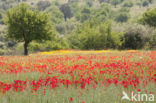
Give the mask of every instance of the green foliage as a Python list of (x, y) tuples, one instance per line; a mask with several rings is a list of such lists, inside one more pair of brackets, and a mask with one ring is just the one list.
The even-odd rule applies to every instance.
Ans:
[(133, 7), (133, 2), (129, 1), (125, 1), (127, 2), (124, 2), (123, 7)]
[(52, 4), (48, 1), (39, 1), (37, 4), (38, 9), (41, 11), (42, 10), (43, 11), (44, 10)]
[(129, 18), (129, 14), (125, 12), (122, 12), (120, 13), (116, 16), (115, 21), (120, 22), (127, 22)]
[(156, 49), (156, 31), (154, 35), (152, 35), (151, 39), (149, 43), (150, 43), (150, 49)]
[(143, 17), (139, 19), (139, 22), (144, 25), (148, 25), (152, 27), (156, 27), (156, 7), (155, 9), (151, 9), (151, 10), (145, 12), (142, 16)]
[(119, 12), (123, 12), (128, 13), (130, 12), (130, 8), (126, 7), (121, 7), (123, 8), (119, 9)]
[(2, 13), (0, 13), (0, 24), (4, 24), (3, 20), (2, 19)]
[(149, 2), (145, 0), (144, 2), (143, 0), (142, 6), (144, 7), (149, 5)]
[(75, 23), (74, 25), (73, 21), (66, 21), (68, 22), (61, 23), (56, 25), (55, 27), (57, 31), (58, 32), (60, 33), (58, 34), (67, 35), (65, 34), (70, 34), (73, 29), (75, 28)]
[(4, 43), (2, 42), (0, 42), (0, 48), (3, 48), (4, 47)]
[(72, 11), (70, 6), (68, 4), (64, 4), (60, 6), (60, 9), (61, 11), (64, 15), (65, 22), (67, 19), (67, 18), (71, 18), (73, 15), (73, 11)]
[(83, 22), (87, 20), (91, 17), (91, 9), (87, 7), (86, 7), (82, 9), (80, 17), (80, 21)]
[[(15, 13), (13, 17), (13, 13), (11, 14), (13, 18), (19, 19), (16, 24), (12, 24), (13, 28), (7, 31), (11, 30), (12, 37), (7, 36), (18, 41), (25, 42), (21, 31), (26, 32), (25, 36), (33, 39), (30, 45), (29, 49), (33, 51), (38, 50), (36, 51), (45, 50), (51, 50), (47, 48), (55, 49), (62, 49), (69, 46), (65, 46), (60, 43), (59, 44), (60, 40), (54, 40), (56, 41), (51, 40), (43, 42), (38, 43), (37, 41), (44, 39), (50, 39), (54, 37), (49, 34), (55, 34), (55, 30), (51, 26), (50, 22), (53, 22), (54, 27), (61, 36), (61, 41), (65, 42), (65, 44), (68, 44), (65, 38), (68, 37), (68, 39), (72, 48), (83, 49), (94, 49), (120, 48), (122, 43), (124, 40), (124, 36), (122, 42), (119, 37), (122, 37), (123, 31), (126, 27), (124, 26), (129, 25), (128, 22), (134, 23), (139, 16), (141, 12), (147, 9), (148, 11), (145, 12), (139, 22), (144, 25), (148, 25), (152, 27), (156, 27), (156, 22), (155, 18), (156, 18), (155, 14), (156, 10), (153, 9), (149, 10), (149, 8), (154, 8), (155, 4), (154, 0), (68, 0), (55, 0), (49, 1), (37, 0), (39, 1), (22, 0), (22, 1), (32, 5), (34, 7), (28, 7), (31, 12), (35, 12), (38, 16), (34, 16), (35, 14), (29, 12)], [(5, 26), (4, 21), (2, 18), (2, 14), (6, 14), (5, 11), (12, 7), (17, 5), (21, 0), (0, 0), (0, 29), (6, 32), (6, 28), (1, 28), (1, 25)], [(19, 50), (24, 48), (18, 48), (19, 43), (13, 41), (0, 36), (0, 42), (4, 43), (3, 47), (4, 51), (8, 49), (9, 50)], [(155, 36), (153, 35), (148, 43), (142, 48), (147, 47), (153, 48), (155, 45)], [(42, 26), (39, 30), (39, 25), (37, 22), (46, 20), (49, 26)], [(114, 25), (120, 26), (115, 28), (120, 28), (120, 31), (114, 33)], [(108, 29), (110, 24), (105, 21), (112, 21), (112, 25), (113, 29)], [(48, 36), (40, 36), (40, 34), (45, 34), (48, 29)], [(140, 11), (136, 11), (138, 5), (140, 7)], [(29, 29), (33, 30), (34, 31), (29, 33)], [(45, 11), (47, 13), (39, 12), (41, 11)], [(18, 30), (14, 30), (17, 26)], [(45, 27), (45, 30), (40, 30)], [(14, 9), (10, 12), (16, 11)], [(42, 19), (35, 19), (36, 17)], [(38, 7), (39, 11), (35, 8)], [(18, 23), (22, 20), (21, 24)], [(146, 6), (143, 9), (142, 6)], [(14, 19), (12, 23), (15, 23)], [(39, 33), (35, 33), (35, 29), (37, 32)], [(71, 33), (73, 35), (67, 35)], [(18, 35), (13, 36), (17, 33)], [(118, 8), (113, 8), (118, 6)], [(30, 14), (32, 16), (27, 16)], [(33, 26), (37, 24), (38, 26)], [(18, 38), (13, 38), (15, 36)], [(90, 42), (93, 40), (95, 42)], [(79, 31), (78, 33), (78, 29), (80, 29)], [(49, 15), (45, 14), (48, 13)], [(30, 25), (29, 27), (28, 22)], [(107, 32), (110, 31), (110, 33)], [(60, 37), (57, 38), (60, 39)], [(17, 11), (21, 10), (16, 10)], [(38, 28), (36, 29), (33, 28)], [(20, 45), (21, 47), (21, 42)]]
[(50, 38), (51, 38), (51, 34), (54, 33), (54, 30), (51, 25), (47, 14), (43, 12), (38, 12), (37, 9), (33, 10), (32, 9), (29, 5), (23, 3), (7, 11), (7, 15), (5, 20), (5, 24), (6, 22), (8, 28), (8, 32), (7, 36), (10, 38), (14, 39), (20, 42), (24, 42), (24, 51), (26, 56), (28, 52), (27, 50), (28, 44), (34, 40), (39, 41), (46, 40)]
[(153, 3), (153, 0), (147, 0), (150, 2), (148, 3)]
[(46, 12), (49, 13), (51, 21), (56, 24), (61, 23), (64, 21), (64, 16), (62, 12), (60, 11), (58, 7), (52, 6), (48, 8), (47, 7)]
[(112, 13), (110, 12), (112, 11), (110, 5), (106, 3), (103, 3), (101, 4), (99, 9), (104, 10), (108, 13)]
[(13, 6), (9, 3), (4, 2), (5, 3), (3, 3), (0, 5), (4, 11), (5, 10), (6, 10), (12, 7)]
[(56, 0), (54, 2), (55, 6), (59, 6), (61, 4)]
[(83, 25), (78, 26), (76, 30), (72, 36), (71, 34), (68, 38), (68, 39), (70, 43), (72, 48), (79, 49), (103, 49), (114, 48), (118, 48), (120, 45), (120, 35), (119, 37), (118, 33), (114, 33), (111, 29), (111, 27), (110, 23), (104, 23), (104, 22), (95, 24), (95, 21), (93, 20), (91, 21), (87, 21), (83, 23)]
[(101, 3), (105, 1), (106, 0), (98, 0), (100, 4)]
[(116, 7), (120, 2), (120, 0), (111, 0), (111, 4), (115, 6), (115, 9)]
[(96, 9), (93, 14), (95, 15), (92, 17), (96, 18), (96, 20), (100, 21), (104, 21), (108, 19), (109, 18), (109, 14), (111, 11), (110, 7), (106, 4), (102, 4), (100, 8)]
[(150, 41), (152, 37), (153, 32), (152, 31), (150, 28), (138, 25), (138, 26), (133, 25), (129, 27), (128, 27), (125, 34), (124, 35), (122, 39), (123, 41), (122, 48), (127, 49), (125, 48), (130, 49), (142, 49), (148, 44), (149, 44)]
[(109, 0), (98, 0), (100, 4), (101, 3), (105, 2), (109, 3), (111, 1)]
[(93, 5), (93, 2), (91, 1), (87, 1), (86, 4), (90, 7), (94, 6)]
[(29, 50), (33, 52), (46, 51), (54, 50), (65, 49), (69, 49), (69, 45), (67, 41), (68, 40), (63, 39), (65, 38), (58, 37), (56, 38), (54, 39), (56, 40), (50, 41), (50, 40), (43, 43), (41, 42), (42, 43), (34, 42), (30, 43)]
[(0, 49), (0, 55), (4, 55), (5, 53), (6, 52), (2, 49)]

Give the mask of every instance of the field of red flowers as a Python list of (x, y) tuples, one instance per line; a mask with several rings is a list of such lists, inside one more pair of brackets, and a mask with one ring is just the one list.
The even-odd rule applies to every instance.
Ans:
[(80, 53), (50, 55), (46, 54), (35, 54), (28, 56), (8, 56), (0, 57), (0, 103), (129, 103), (129, 101), (124, 100), (123, 102), (121, 99), (122, 95), (122, 91), (126, 91), (129, 95), (132, 91), (136, 92), (156, 95), (156, 51), (110, 51), (108, 52), (92, 52), (88, 53), (78, 52)]

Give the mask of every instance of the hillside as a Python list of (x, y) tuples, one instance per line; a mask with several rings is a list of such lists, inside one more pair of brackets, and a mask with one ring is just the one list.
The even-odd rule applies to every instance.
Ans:
[[(41, 11), (44, 11), (48, 13), (49, 13), (50, 18), (55, 28), (57, 33), (61, 38), (55, 41), (60, 41), (61, 39), (61, 44), (57, 42), (57, 44), (53, 47), (51, 47), (51, 49), (55, 48), (60, 49), (67, 49), (73, 47), (63, 39), (68, 39), (70, 34), (74, 34), (74, 33), (79, 25), (83, 25), (86, 21), (96, 19), (100, 22), (102, 22), (111, 21), (114, 32), (125, 32), (125, 31), (128, 26), (138, 24), (138, 20), (142, 15), (145, 11), (149, 10), (156, 7), (156, 1), (154, 0), (0, 0), (0, 38), (1, 36), (0, 42), (0, 54), (5, 54), (1, 52), (8, 52), (9, 49), (9, 53), (13, 50), (21, 52), (22, 44), (16, 42), (9, 39), (3, 39), (5, 38), (6, 30), (6, 26), (3, 21), (2, 16), (5, 18), (6, 11), (11, 8), (22, 2), (24, 2), (30, 5), (34, 8), (38, 8), (40, 12)], [(31, 48), (34, 53), (34, 48), (33, 46), (40, 46), (40, 44), (34, 43), (33, 43)], [(48, 50), (45, 48), (41, 49), (37, 49), (37, 51), (44, 50)], [(142, 27), (145, 28), (147, 27)], [(55, 46), (58, 45), (60, 46)], [(61, 48), (64, 47), (66, 48)]]

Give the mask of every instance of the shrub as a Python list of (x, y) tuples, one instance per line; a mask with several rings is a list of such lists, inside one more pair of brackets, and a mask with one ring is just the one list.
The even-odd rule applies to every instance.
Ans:
[(0, 50), (0, 55), (4, 55), (5, 53), (5, 51), (1, 49)]
[(44, 10), (52, 4), (48, 1), (39, 1), (37, 4), (37, 6), (40, 11), (43, 10)]
[(88, 50), (93, 49), (97, 50), (102, 49), (114, 48), (114, 49), (119, 47), (120, 45), (120, 34), (118, 33), (116, 33), (112, 31), (110, 23), (104, 23), (106, 22), (99, 23), (101, 22), (95, 23), (94, 23), (95, 21), (93, 20), (91, 21), (87, 21), (82, 24), (83, 25), (78, 26), (76, 30), (73, 34), (68, 37), (69, 43), (70, 41), (70, 46), (75, 49), (86, 49)]
[(85, 3), (90, 7), (94, 6), (93, 5), (93, 2), (92, 1), (89, 1)]
[(139, 20), (138, 19), (139, 23), (140, 23), (144, 25), (148, 25), (152, 27), (155, 27), (156, 29), (156, 8), (149, 10), (145, 12)]
[(151, 28), (139, 25), (134, 25), (132, 26), (131, 26), (126, 29), (126, 33), (124, 35), (122, 39), (123, 41), (122, 48), (127, 49), (142, 49), (149, 43), (152, 36), (152, 32), (153, 33), (151, 29)]
[(142, 4), (143, 8), (144, 7), (149, 5), (149, 2), (148, 1), (144, 1)]
[(150, 2), (148, 3), (153, 3), (153, 0), (147, 0)]
[(156, 32), (152, 37), (150, 41), (150, 49), (156, 49)]
[(33, 42), (30, 44), (29, 49), (29, 50), (33, 52), (42, 51), (58, 50), (61, 49), (69, 49), (69, 47), (68, 42), (64, 39), (60, 37), (59, 38), (55, 38), (55, 40), (51, 41), (47, 41), (43, 43)]
[(123, 6), (124, 7), (133, 7), (133, 2), (129, 1), (128, 1), (124, 3)]
[(124, 12), (122, 13), (120, 13), (116, 16), (115, 21), (120, 22), (127, 22), (129, 18), (129, 14)]

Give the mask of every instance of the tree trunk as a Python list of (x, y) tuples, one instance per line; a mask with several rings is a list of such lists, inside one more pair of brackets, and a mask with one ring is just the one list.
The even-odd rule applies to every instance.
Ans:
[(25, 42), (24, 45), (24, 55), (27, 56), (28, 54), (28, 42)]

